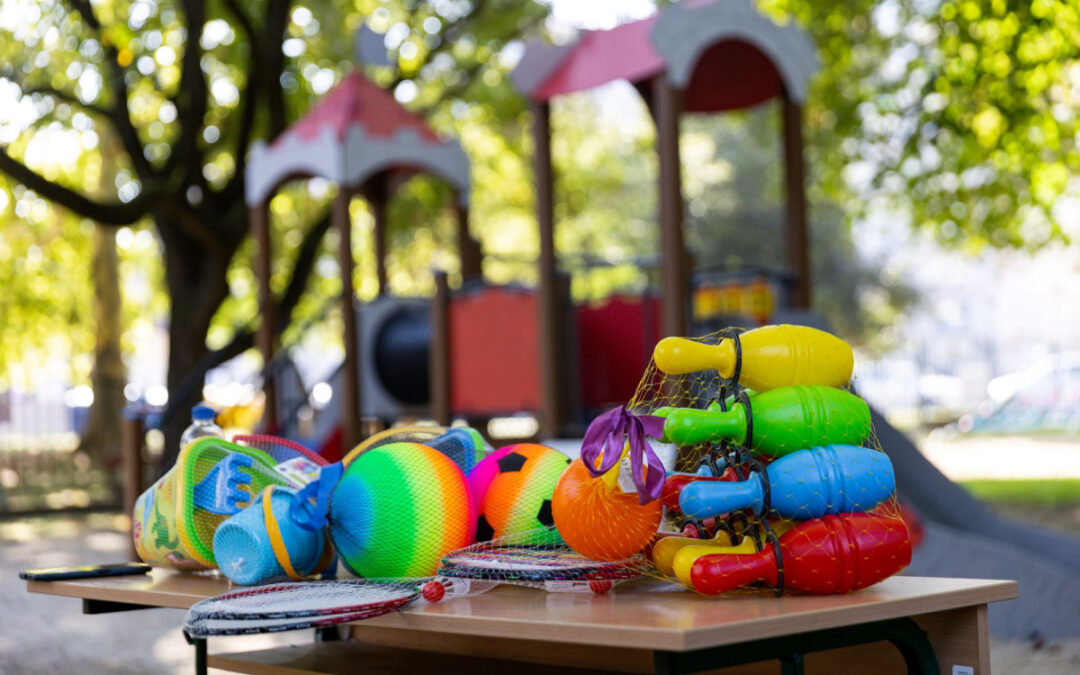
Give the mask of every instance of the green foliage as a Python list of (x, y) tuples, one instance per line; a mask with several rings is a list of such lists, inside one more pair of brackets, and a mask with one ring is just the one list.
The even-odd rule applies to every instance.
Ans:
[[(4, 336), (4, 349), (0, 350), (0, 390), (7, 389), (20, 374), (12, 365), (47, 362), (51, 354), (89, 355), (93, 348), (93, 335), (89, 330), (92, 288), (85, 283), (69, 283), (76, 279), (89, 279), (92, 223), (63, 212), (41, 198), (25, 198), (25, 188), (17, 186), (9, 192), (6, 185), (0, 182), (0, 217), (8, 221), (0, 233), (0, 285), (4, 290), (0, 295), (0, 336)], [(72, 362), (72, 378), (86, 378), (89, 373), (89, 359), (85, 356)]]
[[(700, 266), (736, 269), (749, 266), (777, 270), (785, 268), (783, 169), (778, 103), (753, 110), (717, 117), (694, 117), (684, 124), (682, 144), (687, 163), (686, 178), (688, 237)], [(888, 347), (880, 342), (881, 329), (892, 324), (913, 298), (910, 290), (896, 279), (887, 278), (858, 257), (851, 238), (849, 222), (841, 208), (821, 189), (810, 187), (819, 197), (811, 202), (808, 217), (811, 228), (810, 247), (814, 305), (840, 334), (871, 349)]]
[(975, 0), (851, 0), (839, 3), (817, 3), (806, 0), (762, 0), (761, 6), (781, 16), (794, 15), (815, 36), (822, 61), (822, 74), (815, 80), (808, 115), (811, 137), (811, 166), (822, 173), (819, 184), (841, 198), (851, 212), (865, 209), (877, 197), (909, 216), (915, 227), (931, 230), (941, 242), (974, 250), (985, 245), (1034, 249), (1077, 235), (1075, 206), (1065, 197), (1077, 189), (1069, 180), (1080, 168), (1076, 142), (1079, 125), (1077, 87), (1080, 77), (1080, 9), (1071, 0), (993, 0), (981, 3)]

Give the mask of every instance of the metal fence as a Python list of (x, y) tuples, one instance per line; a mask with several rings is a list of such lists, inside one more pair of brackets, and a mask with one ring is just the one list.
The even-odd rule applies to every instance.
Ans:
[(46, 513), (60, 511), (117, 508), (121, 502), (118, 487), (119, 466), (117, 461), (95, 461), (79, 447), (88, 408), (71, 399), (66, 392), (47, 391), (27, 393), (10, 389), (0, 392), (0, 517)]

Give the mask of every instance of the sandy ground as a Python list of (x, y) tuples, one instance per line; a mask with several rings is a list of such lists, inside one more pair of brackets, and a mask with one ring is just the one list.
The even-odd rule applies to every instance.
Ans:
[[(79, 600), (27, 593), (17, 574), (21, 569), (81, 564), (97, 564), (121, 561), (126, 558), (127, 535), (118, 531), (121, 519), (98, 516), (87, 520), (51, 520), (28, 523), (0, 522), (0, 673), (7, 675), (44, 675), (78, 673), (157, 674), (194, 672), (193, 651), (181, 635), (182, 610), (159, 609), (90, 616), (82, 614)], [(308, 640), (312, 635), (307, 631), (283, 636), (260, 636), (223, 638), (212, 644), (213, 651), (239, 651)]]
[[(0, 673), (7, 675), (50, 675), (76, 672), (149, 674), (193, 672), (192, 651), (181, 636), (182, 611), (160, 609), (92, 616), (82, 615), (77, 600), (26, 593), (16, 573), (24, 568), (111, 562), (123, 559), (127, 536), (118, 531), (121, 519), (100, 516), (79, 520), (51, 520), (32, 523), (0, 522)], [(1080, 640), (1034, 646), (1027, 643), (992, 641), (993, 672), (1009, 675), (1071, 675), (1080, 671)], [(303, 643), (313, 638), (307, 631), (288, 635), (223, 638), (212, 644), (212, 651), (239, 651), (289, 643)]]

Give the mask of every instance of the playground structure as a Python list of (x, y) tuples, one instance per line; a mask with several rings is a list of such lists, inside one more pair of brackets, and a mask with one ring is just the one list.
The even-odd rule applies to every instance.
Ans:
[[(270, 282), (269, 201), (278, 187), (293, 178), (318, 176), (337, 183), (339, 190), (332, 207), (333, 226), (339, 235), (338, 256), (342, 282), (341, 291), (345, 345), (344, 377), (341, 388), (343, 438), (347, 448), (359, 442), (360, 391), (357, 318), (354, 309), (352, 240), (349, 204), (356, 194), (367, 199), (374, 217), (374, 243), (380, 294), (386, 289), (386, 207), (389, 199), (403, 182), (420, 170), (440, 177), (453, 187), (456, 195), (455, 209), (459, 225), (459, 249), (465, 276), (479, 273), (474, 243), (468, 237), (469, 162), (457, 142), (437, 137), (422, 119), (400, 107), (391, 94), (371, 82), (358, 70), (354, 70), (323, 100), (268, 146), (253, 146), (245, 175), (252, 233), (257, 247), (255, 262), (261, 320), (257, 344), (268, 364), (275, 352), (274, 337), (275, 320)], [(278, 426), (272, 378), (267, 378), (267, 427)]]
[(558, 379), (570, 365), (557, 337), (565, 331), (558, 306), (554, 233), (554, 176), (551, 160), (550, 101), (557, 96), (591, 89), (616, 80), (629, 81), (643, 98), (657, 127), (662, 331), (665, 336), (686, 333), (688, 258), (684, 245), (679, 134), (679, 122), (683, 113), (714, 113), (745, 109), (779, 97), (783, 110), (783, 154), (787, 200), (785, 237), (786, 257), (794, 282), (788, 298), (790, 306), (803, 309), (810, 306), (810, 283), (805, 197), (801, 106), (817, 62), (813, 42), (795, 25), (780, 26), (757, 12), (749, 0), (668, 6), (653, 16), (603, 31), (586, 32), (574, 43), (556, 47), (531, 44), (511, 78), (529, 100), (533, 116), (534, 167), (537, 195), (536, 208), (540, 236), (539, 289), (543, 385), (541, 435), (556, 436), (567, 411), (566, 388)]
[[(723, 310), (764, 323), (778, 303), (805, 309), (809, 303), (800, 106), (815, 65), (813, 43), (794, 25), (781, 27), (757, 13), (749, 1), (671, 7), (647, 19), (584, 35), (575, 43), (559, 47), (530, 46), (512, 77), (532, 107), (540, 252), (538, 288), (494, 287), (481, 282), (481, 253), (468, 231), (468, 162), (457, 143), (443, 139), (356, 70), (271, 145), (254, 147), (246, 170), (262, 321), (257, 344), (268, 364), (275, 353), (267, 206), (276, 188), (291, 178), (319, 176), (339, 184), (332, 212), (339, 243), (346, 358), (333, 383), (340, 394), (341, 448), (346, 449), (360, 441), (359, 418), (372, 416), (389, 422), (403, 415), (429, 417), (445, 425), (454, 417), (481, 419), (523, 412), (537, 416), (542, 438), (579, 433), (590, 416), (630, 395), (658, 337), (688, 333), (691, 297), (697, 317), (714, 315)], [(616, 295), (599, 304), (573, 306), (556, 264), (552, 202), (554, 185), (550, 154), (550, 100), (555, 96), (588, 89), (616, 79), (628, 79), (643, 96), (658, 126), (661, 295)], [(691, 295), (689, 260), (683, 242), (677, 123), (682, 112), (720, 112), (751, 107), (778, 97), (784, 108), (784, 158), (788, 191), (787, 230), (790, 289), (780, 289), (760, 274), (738, 283), (704, 284)], [(386, 204), (397, 188), (419, 170), (438, 176), (454, 187), (463, 287), (453, 294), (437, 273), (438, 293), (425, 312), (425, 301), (386, 295)], [(355, 194), (366, 198), (374, 216), (374, 245), (380, 298), (354, 310), (348, 204)], [(281, 421), (273, 379), (267, 371), (267, 426), (273, 430)]]

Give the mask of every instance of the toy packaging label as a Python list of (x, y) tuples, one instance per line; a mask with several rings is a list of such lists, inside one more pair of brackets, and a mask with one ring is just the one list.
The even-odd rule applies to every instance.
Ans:
[(145, 562), (155, 566), (162, 566), (191, 571), (208, 569), (208, 567), (194, 560), (181, 542), (177, 528), (176, 509), (176, 482), (174, 472), (170, 471), (139, 497), (136, 502), (133, 515), (133, 535), (138, 556)]
[[(637, 493), (637, 487), (633, 478), (631, 459), (628, 454), (624, 454), (620, 459), (618, 472), (617, 485), (622, 492), (631, 493)], [(653, 439), (647, 439), (650, 446), (668, 472), (674, 470), (677, 448), (674, 444), (657, 442)]]
[(632, 466), (630, 458), (624, 454), (620, 459), (618, 467), (618, 473), (617, 484), (620, 490), (625, 493), (636, 493), (637, 488), (633, 478)]
[(664, 443), (650, 437), (647, 441), (660, 460), (666, 471), (670, 472), (675, 470), (676, 461), (678, 453), (678, 447), (672, 443)]
[(276, 465), (275, 470), (289, 481), (294, 488), (301, 488), (305, 486), (318, 478), (321, 467), (305, 457), (299, 456)]

